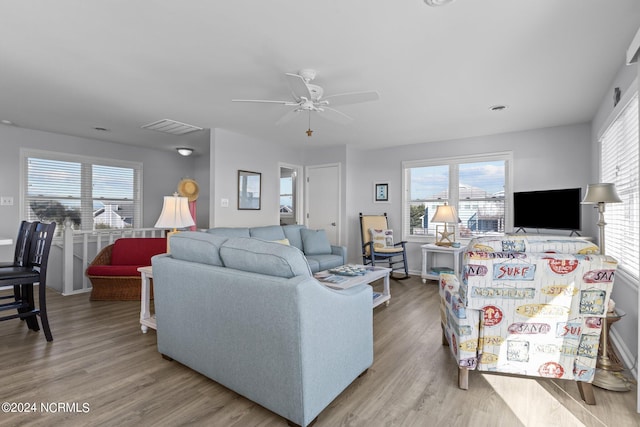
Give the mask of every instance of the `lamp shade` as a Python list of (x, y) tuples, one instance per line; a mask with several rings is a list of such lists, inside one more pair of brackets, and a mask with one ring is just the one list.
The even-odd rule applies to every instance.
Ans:
[(179, 228), (183, 228), (195, 225), (189, 209), (187, 197), (179, 197), (176, 192), (173, 196), (164, 196), (164, 201), (162, 210), (159, 218), (155, 225), (155, 228), (169, 228), (174, 229)]
[(614, 183), (600, 183), (596, 184), (589, 184), (587, 188), (587, 192), (582, 202), (584, 204), (613, 203), (618, 203), (622, 202), (617, 193), (615, 187)]
[(445, 204), (446, 205), (441, 205), (437, 207), (435, 214), (431, 220), (432, 222), (449, 223), (458, 223), (458, 216), (455, 207)]

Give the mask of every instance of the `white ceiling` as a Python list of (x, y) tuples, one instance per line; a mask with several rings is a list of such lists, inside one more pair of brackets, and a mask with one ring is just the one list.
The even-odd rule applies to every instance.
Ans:
[[(189, 144), (189, 140), (139, 128), (145, 124), (167, 118), (206, 128), (223, 128), (290, 146), (322, 146), (349, 144), (363, 148), (410, 144), (591, 121), (620, 65), (624, 64), (626, 50), (640, 25), (640, 0), (459, 0), (445, 7), (428, 7), (423, 0), (204, 0), (106, 1), (66, 0), (3, 0), (0, 16), (0, 120), (9, 120), (22, 127), (163, 149)], [(233, 103), (232, 98), (287, 99), (290, 95), (283, 73), (295, 73), (304, 68), (314, 68), (318, 74), (314, 82), (324, 88), (325, 95), (373, 89), (380, 93), (380, 101), (337, 108), (355, 119), (352, 124), (342, 125), (311, 115), (312, 138), (307, 138), (308, 116), (304, 114), (284, 126), (274, 124), (289, 108), (280, 105)], [(510, 106), (505, 112), (492, 112), (487, 108), (498, 103)], [(96, 131), (95, 127), (108, 128), (108, 132)]]

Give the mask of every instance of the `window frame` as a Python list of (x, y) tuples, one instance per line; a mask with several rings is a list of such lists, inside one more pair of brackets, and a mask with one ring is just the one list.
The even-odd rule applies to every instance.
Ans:
[[(598, 159), (597, 163), (598, 173), (598, 182), (603, 182), (603, 139), (605, 135), (626, 110), (630, 102), (637, 96), (638, 98), (638, 109), (640, 112), (640, 91), (638, 87), (637, 77), (624, 92), (622, 96), (607, 118), (600, 127), (596, 137), (597, 153)], [(616, 273), (626, 278), (629, 283), (637, 283), (640, 278), (640, 272), (633, 272), (626, 268), (624, 264), (619, 264)], [(608, 240), (606, 237), (608, 230), (615, 225), (608, 221), (605, 230), (605, 254)], [(610, 211), (613, 205), (609, 205), (608, 210), (605, 206), (605, 221), (607, 221), (607, 210)], [(640, 118), (638, 118), (639, 134), (640, 136)], [(637, 166), (640, 170), (640, 165)]]
[[(88, 203), (93, 206), (94, 197), (91, 189), (87, 190), (86, 186), (92, 186), (92, 176), (91, 169), (85, 166), (90, 165), (97, 165), (133, 169), (134, 173), (133, 192), (134, 215), (132, 228), (141, 228), (143, 219), (143, 163), (139, 162), (120, 160), (115, 159), (41, 150), (22, 148), (20, 152), (20, 201), (19, 213), (21, 218), (26, 218), (27, 214), (25, 204), (27, 200), (27, 158), (36, 158), (55, 161), (81, 163), (81, 187), (80, 204)], [(81, 231), (95, 231), (93, 224), (93, 215), (89, 216), (87, 210), (81, 210), (81, 218), (82, 224), (92, 223), (92, 228), (80, 227)], [(62, 231), (62, 223), (57, 228)]]
[[(459, 165), (463, 164), (496, 161), (505, 161), (505, 185), (504, 192), (505, 214), (505, 232), (513, 228), (512, 202), (513, 174), (513, 151), (508, 151), (482, 154), (446, 157), (429, 159), (402, 161), (402, 239), (409, 242), (428, 243), (435, 241), (435, 234), (414, 235), (409, 234), (409, 225), (406, 220), (410, 215), (409, 203), (411, 189), (408, 180), (409, 170), (413, 168), (441, 166), (449, 166), (448, 198), (447, 202), (458, 209), (460, 204), (459, 195)], [(456, 240), (466, 241), (470, 239), (459, 237), (459, 229), (456, 229)]]

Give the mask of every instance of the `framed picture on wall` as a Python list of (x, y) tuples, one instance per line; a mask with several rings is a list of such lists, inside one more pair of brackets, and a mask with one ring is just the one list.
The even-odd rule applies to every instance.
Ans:
[(389, 203), (389, 182), (374, 182), (374, 203)]
[(241, 170), (238, 170), (238, 210), (261, 210), (261, 173)]

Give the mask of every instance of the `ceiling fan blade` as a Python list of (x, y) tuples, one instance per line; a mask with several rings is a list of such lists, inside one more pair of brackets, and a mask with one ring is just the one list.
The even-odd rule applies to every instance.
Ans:
[(379, 100), (379, 96), (378, 92), (374, 91), (365, 91), (363, 92), (352, 92), (333, 95), (328, 96), (323, 98), (324, 101), (328, 101), (330, 106), (353, 104)]
[(275, 124), (278, 125), (282, 125), (288, 123), (292, 120), (297, 117), (301, 110), (295, 109), (288, 112), (278, 120)]
[(319, 114), (323, 117), (327, 119), (338, 123), (345, 124), (351, 123), (353, 120), (353, 118), (342, 112), (332, 108), (324, 106)]
[(267, 100), (259, 100), (239, 99), (232, 99), (232, 102), (241, 102), (262, 103), (273, 103), (285, 105), (297, 105), (297, 103), (292, 103), (291, 101), (287, 101)]
[(287, 82), (289, 86), (296, 101), (299, 101), (303, 98), (310, 100), (311, 98), (311, 94), (302, 76), (296, 74), (288, 73), (284, 73), (287, 77)]

